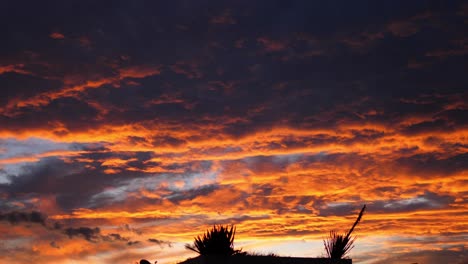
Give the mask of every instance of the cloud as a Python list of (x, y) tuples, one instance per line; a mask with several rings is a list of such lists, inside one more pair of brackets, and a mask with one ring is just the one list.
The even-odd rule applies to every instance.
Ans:
[(120, 235), (121, 234), (116, 233), (112, 233), (107, 235), (103, 238), (106, 240), (113, 241), (128, 241), (129, 239)]
[(27, 75), (31, 73), (24, 69), (26, 65), (22, 64), (13, 64), (11, 65), (1, 65), (0, 68), (0, 76), (1, 74), (10, 73), (24, 74)]
[(239, 216), (235, 216), (227, 218), (223, 218), (214, 220), (206, 224), (212, 225), (227, 224), (236, 224), (236, 225), (243, 222), (261, 220), (270, 219), (271, 217), (266, 215), (260, 216), (253, 216), (245, 215), (241, 215)]
[(445, 58), (453, 56), (462, 56), (468, 54), (468, 47), (464, 46), (466, 47), (460, 48), (449, 49), (443, 50), (437, 50), (431, 51), (426, 53), (426, 56), (430, 57)]
[[(93, 228), (87, 227), (66, 227), (60, 222), (56, 222), (52, 224), (47, 221), (47, 216), (42, 213), (37, 211), (23, 212), (12, 211), (10, 212), (0, 214), (0, 221), (5, 221), (13, 225), (17, 225), (33, 223), (43, 226), (45, 230), (51, 234), (58, 232), (66, 235), (71, 239), (75, 237), (81, 237), (90, 242), (96, 243), (104, 241), (109, 242), (117, 242), (121, 241), (130, 243), (129, 238), (125, 237), (118, 233), (101, 234), (101, 229), (97, 227)], [(59, 249), (57, 241), (50, 242), (50, 246)], [(136, 244), (134, 241), (130, 244)]]
[(149, 66), (143, 65), (134, 65), (136, 66), (132, 66), (124, 68), (120, 68), (119, 71), (120, 77), (121, 79), (128, 78), (144, 78), (150, 76), (162, 74), (161, 73), (160, 67)]
[(180, 201), (191, 200), (195, 199), (197, 197), (202, 196), (206, 196), (211, 193), (215, 191), (220, 187), (216, 185), (207, 185), (196, 189), (191, 189), (183, 191), (175, 191), (167, 196), (170, 201), (176, 203), (176, 204), (180, 202)]
[(140, 243), (140, 241), (129, 241), (128, 240), (127, 245), (130, 246), (136, 245)]
[(129, 231), (138, 235), (142, 235), (144, 233), (141, 230), (133, 228), (128, 224), (124, 224), (123, 226), (123, 230), (128, 231)]
[(408, 21), (394, 21), (396, 22), (391, 22), (388, 26), (388, 30), (393, 34), (396, 36), (401, 37), (407, 37), (412, 35), (418, 32), (419, 31), (419, 27), (414, 22)]
[(56, 32), (52, 32), (49, 36), (50, 38), (55, 39), (64, 39), (65, 37), (62, 33)]
[(461, 154), (456, 154), (452, 156), (445, 158), (438, 158), (433, 154), (420, 154), (407, 157), (403, 157), (399, 158), (395, 161), (395, 166), (401, 171), (411, 175), (417, 176), (422, 178), (426, 178), (437, 177), (437, 175), (451, 175), (455, 174), (460, 173), (467, 170), (468, 166), (464, 162), (468, 156), (465, 152)]
[(203, 77), (203, 74), (197, 62), (191, 61), (187, 62), (183, 61), (179, 61), (169, 67), (174, 72), (178, 74), (186, 76), (189, 79), (199, 79)]
[(13, 212), (4, 213), (0, 213), (0, 221), (6, 221), (10, 223), (11, 224), (30, 223), (34, 223), (39, 224), (45, 226), (47, 217), (41, 213), (36, 211), (28, 212), (17, 212), (13, 211)]
[(413, 263), (436, 264), (448, 261), (451, 263), (460, 264), (464, 264), (468, 263), (468, 257), (465, 251), (465, 249), (461, 249), (461, 251), (457, 250), (424, 250), (410, 253), (400, 254), (397, 256), (391, 256), (385, 259), (377, 261), (371, 262), (373, 264), (390, 264), (403, 263)]
[(428, 134), (440, 132), (450, 132), (454, 130), (454, 129), (446, 120), (440, 119), (436, 119), (438, 120), (424, 121), (416, 124), (412, 124), (408, 126), (403, 129), (403, 133), (409, 135)]
[(171, 248), (172, 247), (172, 243), (167, 241), (159, 240), (160, 239), (149, 238), (148, 241), (152, 243), (154, 243), (158, 245), (162, 248), (165, 246), (167, 246)]
[[(239, 239), (249, 247), (275, 244), (276, 238), (318, 241), (331, 229), (348, 228), (356, 210), (365, 202), (370, 209), (359, 229), (363, 244), (357, 244), (356, 250), (373, 249), (367, 256), (376, 261), (392, 258), (391, 254), (404, 256), (412, 249), (444, 252), (460, 241), (454, 237), (428, 246), (427, 238), (436, 234), (463, 234), (466, 187), (466, 72), (464, 27), (465, 6), (455, 2), (442, 5), (395, 2), (381, 6), (365, 3), (320, 4), (312, 1), (283, 4), (275, 1), (216, 3), (182, 2), (121, 3), (113, 5), (87, 1), (74, 5), (58, 2), (52, 9), (35, 2), (27, 10), (19, 3), (9, 4), (0, 18), (0, 24), (11, 25), (2, 32), (0, 60), (0, 197), (1, 217), (6, 238), (1, 247), (0, 262), (18, 262), (57, 263), (69, 261), (92, 263), (131, 262), (143, 253), (153, 254), (159, 243), (171, 241), (173, 246), (157, 252), (160, 261), (177, 262), (184, 256), (182, 247), (209, 224), (220, 223), (237, 223)], [(375, 239), (390, 241), (389, 237), (402, 233), (416, 240), (399, 238), (386, 245), (371, 243)], [(32, 210), (50, 217), (43, 221), (31, 217)], [(302, 250), (300, 254), (313, 255), (310, 251)], [(67, 25), (65, 32), (58, 25)]]
[(57, 243), (56, 241), (52, 241), (51, 243), (50, 241), (50, 246), (57, 249), (60, 249), (60, 247)]
[(183, 139), (179, 139), (174, 137), (168, 136), (157, 136), (155, 137), (154, 137), (151, 143), (152, 143), (152, 145), (156, 147), (173, 146), (177, 147), (178, 146), (182, 146), (186, 144), (187, 142), (187, 141)]
[(225, 12), (217, 16), (214, 16), (210, 21), (210, 23), (214, 24), (227, 25), (231, 25), (236, 24), (237, 21), (233, 18), (231, 12), (228, 10), (225, 11)]
[(261, 37), (257, 39), (257, 41), (260, 45), (261, 44), (266, 52), (277, 52), (285, 50), (287, 47), (287, 43), (281, 42), (283, 41), (273, 40), (265, 37)]

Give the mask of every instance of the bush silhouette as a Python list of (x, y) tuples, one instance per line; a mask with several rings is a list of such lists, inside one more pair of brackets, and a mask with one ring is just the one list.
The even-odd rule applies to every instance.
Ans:
[(338, 234), (335, 230), (330, 231), (329, 237), (325, 241), (324, 239), (324, 244), (326, 252), (328, 258), (333, 259), (341, 259), (345, 257), (354, 246), (354, 242), (357, 237), (351, 237), (351, 233), (352, 233), (356, 225), (359, 223), (366, 208), (366, 205), (364, 205), (360, 212), (358, 217), (351, 228), (347, 234)]
[(184, 246), (188, 249), (194, 251), (203, 256), (232, 256), (241, 253), (241, 250), (234, 250), (234, 241), (236, 229), (233, 225), (228, 225), (224, 226), (220, 225), (214, 225), (211, 229), (207, 230), (202, 236), (198, 236), (194, 238), (194, 245), (187, 244)]

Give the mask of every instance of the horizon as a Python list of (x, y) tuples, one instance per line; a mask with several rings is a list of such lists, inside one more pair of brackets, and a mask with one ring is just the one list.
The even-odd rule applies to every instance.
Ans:
[(319, 257), (325, 255), (323, 240), (332, 230), (347, 233), (364, 203), (368, 208), (353, 233), (357, 238), (349, 255), (355, 264), (438, 263), (467, 264), (468, 191), (468, 4), (463, 1), (205, 1), (43, 1), (4, 2), (1, 8), (2, 40), (0, 44), (0, 262), (16, 264), (29, 263), (134, 263), (142, 258), (160, 264), (173, 263), (197, 256), (183, 247), (214, 224), (234, 224), (237, 228), (235, 247), (250, 252), (296, 257)]

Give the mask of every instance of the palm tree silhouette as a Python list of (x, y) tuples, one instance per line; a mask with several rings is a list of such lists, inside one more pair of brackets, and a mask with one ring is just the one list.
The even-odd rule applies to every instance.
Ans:
[(194, 251), (203, 256), (232, 256), (241, 253), (241, 250), (234, 250), (234, 241), (236, 229), (233, 225), (228, 225), (224, 226), (220, 225), (214, 225), (211, 229), (207, 230), (202, 236), (198, 236), (194, 238), (194, 245), (187, 244), (185, 245), (186, 249)]
[[(148, 260), (144, 259), (141, 259), (139, 263), (140, 264), (151, 264)], [(155, 264), (158, 262), (156, 261), (155, 261)]]
[(366, 205), (364, 205), (359, 214), (358, 217), (349, 231), (345, 234), (338, 234), (335, 230), (330, 231), (329, 237), (325, 241), (324, 239), (324, 244), (327, 256), (331, 259), (336, 259), (338, 260), (344, 258), (354, 246), (354, 242), (357, 237), (351, 237), (351, 234), (356, 226), (360, 221), (366, 208)]

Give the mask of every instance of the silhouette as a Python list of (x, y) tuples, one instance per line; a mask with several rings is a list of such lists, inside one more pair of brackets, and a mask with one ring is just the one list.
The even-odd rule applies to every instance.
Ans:
[[(339, 234), (332, 230), (328, 239), (324, 240), (324, 244), (328, 258), (312, 258), (290, 257), (281, 257), (274, 254), (265, 255), (245, 252), (234, 249), (234, 241), (236, 229), (234, 225), (215, 225), (209, 229), (202, 235), (195, 237), (193, 245), (187, 244), (184, 246), (188, 249), (198, 253), (200, 255), (186, 260), (178, 264), (236, 264), (243, 263), (248, 264), (252, 263), (259, 264), (284, 263), (299, 264), (352, 264), (352, 259), (343, 259), (354, 246), (353, 244), (356, 238), (351, 236), (354, 229), (360, 221), (367, 206), (364, 205), (350, 230), (345, 234)], [(139, 264), (147, 264), (146, 262)]]
[(346, 235), (338, 234), (335, 230), (330, 231), (328, 239), (324, 240), (324, 244), (327, 256), (331, 259), (338, 260), (342, 259), (342, 258), (346, 257), (349, 252), (354, 246), (353, 244), (356, 238), (357, 237), (351, 237), (351, 234), (358, 223), (359, 223), (366, 208), (366, 205), (364, 205), (360, 212), (358, 217), (351, 228)]
[[(330, 264), (330, 258), (315, 258), (281, 257), (274, 254), (260, 254), (244, 252), (234, 249), (235, 227), (232, 225), (229, 226), (215, 225), (201, 236), (195, 237), (194, 245), (186, 244), (185, 248), (196, 252), (200, 255), (192, 259), (190, 258), (178, 264), (241, 264), (266, 264), (279, 263), (302, 264)], [(334, 264), (352, 264), (352, 259), (339, 259), (337, 260), (333, 260)], [(351, 230), (349, 234), (353, 231)]]
[[(284, 257), (264, 255), (236, 255), (228, 257), (202, 256), (201, 255), (195, 258), (188, 259), (184, 261), (178, 264), (330, 264), (330, 259), (326, 258), (315, 258), (293, 257)], [(352, 264), (352, 259), (343, 259), (341, 260), (333, 260), (335, 264)]]
[(195, 240), (193, 245), (187, 244), (185, 245), (186, 249), (194, 251), (203, 256), (224, 256), (226, 257), (236, 255), (241, 253), (241, 250), (234, 250), (234, 241), (236, 229), (233, 225), (228, 226), (214, 225), (211, 230), (207, 230), (203, 236), (198, 236), (194, 238)]
[[(139, 263), (140, 264), (151, 264), (148, 260), (144, 259), (141, 259)], [(156, 261), (155, 261), (155, 264), (158, 262)]]

